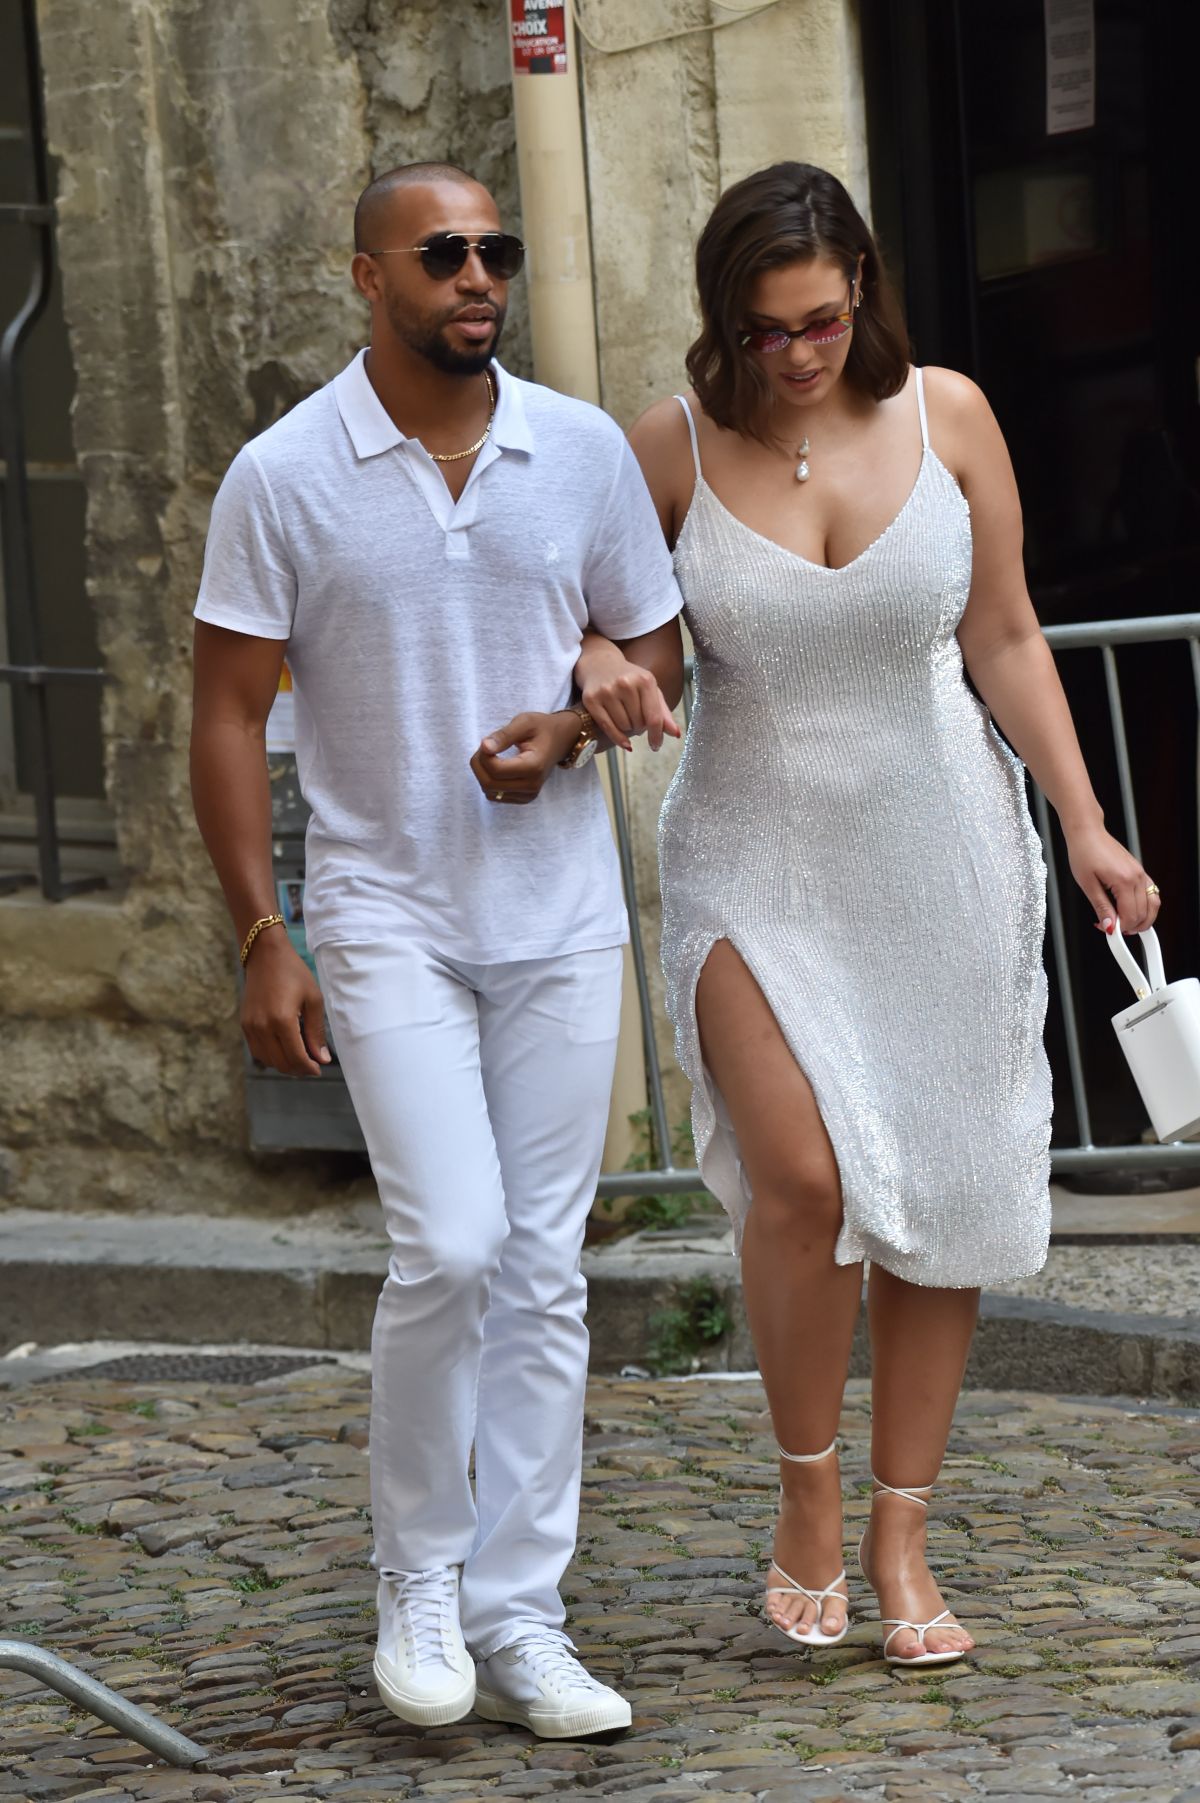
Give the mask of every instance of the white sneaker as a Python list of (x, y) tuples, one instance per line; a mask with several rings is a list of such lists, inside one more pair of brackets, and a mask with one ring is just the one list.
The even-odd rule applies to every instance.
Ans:
[(415, 1726), (433, 1726), (455, 1722), (469, 1713), (474, 1703), (476, 1687), (474, 1666), (462, 1636), (458, 1610), (458, 1571), (444, 1567), (379, 1579), (377, 1598), (379, 1632), (373, 1670), (380, 1697), (391, 1712)]
[(590, 1676), (557, 1633), (534, 1630), (478, 1664), (475, 1713), (485, 1719), (525, 1725), (537, 1735), (549, 1738), (571, 1738), (630, 1727), (631, 1707), (619, 1694)]

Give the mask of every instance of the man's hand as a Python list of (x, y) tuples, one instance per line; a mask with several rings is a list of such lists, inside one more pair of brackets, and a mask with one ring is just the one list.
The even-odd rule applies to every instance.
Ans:
[(523, 713), (485, 738), (471, 760), (471, 769), (489, 801), (522, 805), (535, 801), (549, 775), (576, 742), (582, 729), (579, 715), (573, 709), (552, 713)]
[(258, 1061), (288, 1075), (313, 1075), (332, 1062), (325, 1040), (324, 1009), (320, 989), (307, 965), (295, 950), (283, 930), (272, 928), (260, 934), (248, 956), (241, 1012), (241, 1026), (251, 1052)]

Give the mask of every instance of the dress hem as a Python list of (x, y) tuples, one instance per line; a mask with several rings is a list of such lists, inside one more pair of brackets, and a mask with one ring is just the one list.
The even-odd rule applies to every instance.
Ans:
[[(1037, 1262), (1021, 1261), (1017, 1268), (998, 1274), (994, 1269), (980, 1277), (928, 1280), (902, 1268), (914, 1254), (891, 1246), (871, 1251), (872, 1239), (856, 1226), (847, 1207), (845, 1176), (828, 1113), (803, 1062), (793, 1046), (752, 961), (731, 932), (714, 933), (697, 959), (688, 989), (688, 1012), (676, 1024), (679, 1060), (691, 1084), (693, 1129), (699, 1174), (732, 1223), (734, 1242), (731, 1256), (740, 1259), (744, 1229), (752, 1203), (734, 1131), (721, 1120), (719, 1093), (703, 1060), (695, 1000), (699, 981), (713, 948), (723, 941), (730, 944), (761, 991), (792, 1057), (811, 1089), (837, 1162), (842, 1187), (843, 1218), (834, 1253), (834, 1265), (843, 1268), (862, 1262), (877, 1265), (902, 1281), (927, 1289), (982, 1289), (1036, 1275), (1044, 1267), (1049, 1250), (1049, 1224)], [(735, 1187), (740, 1207), (726, 1194)], [(726, 1166), (722, 1173), (713, 1166)]]

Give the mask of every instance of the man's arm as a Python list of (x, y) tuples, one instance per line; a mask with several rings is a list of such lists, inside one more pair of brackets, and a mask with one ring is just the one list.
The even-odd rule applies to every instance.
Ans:
[[(618, 434), (619, 455), (611, 489), (584, 568), (582, 587), (592, 625), (585, 633), (573, 675), (582, 701), (598, 729), (600, 750), (615, 743), (630, 751), (632, 737), (644, 731), (657, 751), (664, 735), (681, 736), (671, 709), (682, 693), (683, 661), (678, 615), (681, 602), (651, 498), (630, 447)], [(577, 732), (577, 722), (571, 714), (543, 715), (525, 714), (486, 737), (471, 762), (479, 784), (492, 799), (526, 803), (535, 799), (558, 759), (569, 751)], [(652, 629), (638, 634), (635, 628), (652, 624)]]
[[(254, 922), (278, 911), (272, 863), (272, 822), (265, 742), (266, 721), (276, 693), (287, 641), (257, 637), (197, 620), (195, 631), (193, 720), (190, 761), (192, 793), (198, 825), (223, 889), (240, 945)], [(323, 1005), (318, 985), (284, 932), (272, 929), (259, 934), (247, 959), (241, 1021), (251, 1051), (258, 1060), (287, 1074), (317, 1074), (331, 1059), (325, 1042)]]

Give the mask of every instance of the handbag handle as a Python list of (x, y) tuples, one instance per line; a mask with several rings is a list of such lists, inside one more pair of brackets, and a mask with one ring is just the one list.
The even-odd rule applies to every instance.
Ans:
[(1138, 935), (1143, 942), (1149, 975), (1148, 979), (1131, 953), (1121, 931), (1119, 920), (1114, 918), (1112, 929), (1107, 936), (1109, 946), (1117, 962), (1139, 999), (1166, 987), (1165, 971), (1160, 946), (1154, 929), (1148, 929)]

